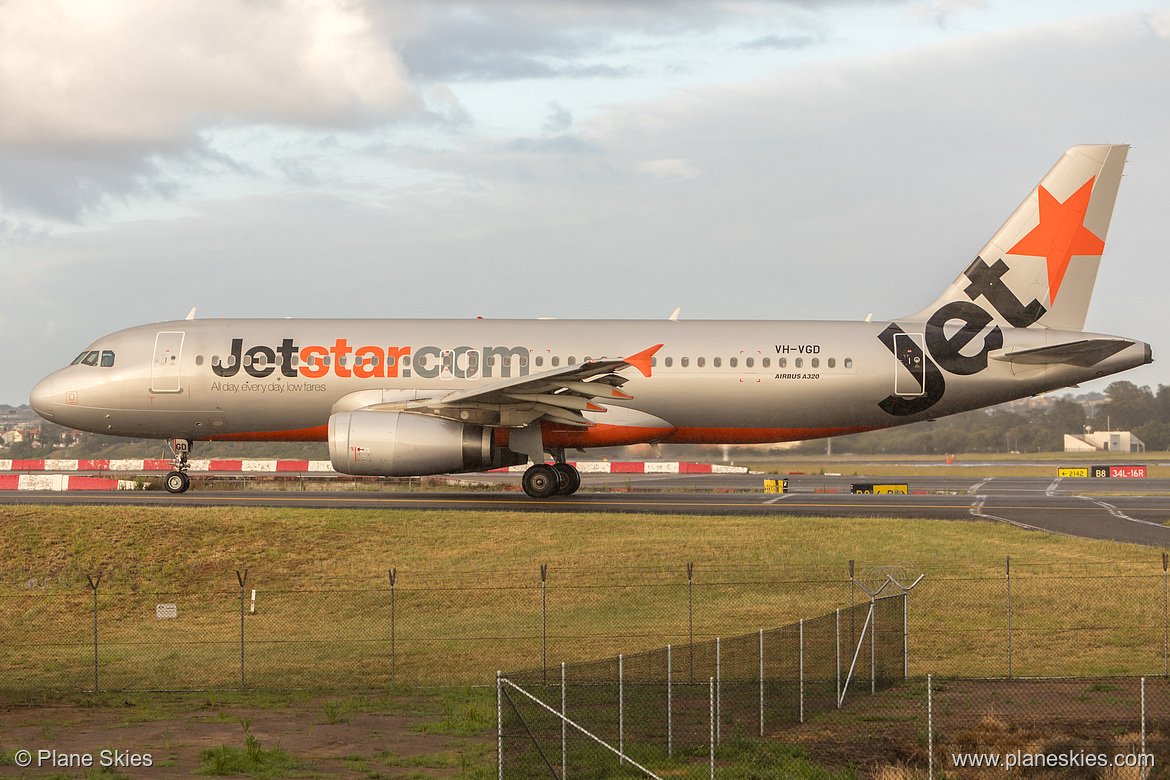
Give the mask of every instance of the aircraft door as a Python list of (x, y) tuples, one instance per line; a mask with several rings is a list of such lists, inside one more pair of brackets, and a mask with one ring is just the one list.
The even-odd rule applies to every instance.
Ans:
[(181, 353), (185, 332), (159, 332), (156, 337), (151, 374), (151, 391), (155, 393), (178, 393), (182, 391), (181, 384)]
[(916, 397), (925, 394), (925, 363), (924, 336), (920, 333), (895, 333), (894, 338), (896, 364), (895, 369), (894, 395), (902, 397)]

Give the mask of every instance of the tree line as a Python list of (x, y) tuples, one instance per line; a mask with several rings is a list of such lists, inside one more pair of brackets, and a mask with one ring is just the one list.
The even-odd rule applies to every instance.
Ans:
[[(1149, 451), (1170, 451), (1170, 386), (1160, 384), (1156, 390), (1126, 381), (1117, 381), (1108, 386), (1101, 401), (1087, 404), (1068, 395), (1053, 399), (1045, 408), (1021, 409), (1007, 405), (958, 414), (935, 421), (918, 423), (880, 431), (833, 438), (833, 452), (864, 454), (896, 453), (919, 454), (1034, 452), (1064, 451), (1064, 434), (1084, 435), (1087, 426), (1094, 431), (1113, 430), (1130, 431), (1143, 441)], [(825, 453), (825, 441), (802, 443), (798, 452)]]

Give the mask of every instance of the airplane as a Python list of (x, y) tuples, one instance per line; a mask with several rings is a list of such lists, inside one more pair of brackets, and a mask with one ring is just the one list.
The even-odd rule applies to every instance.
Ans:
[(95, 433), (168, 440), (175, 457), (163, 485), (174, 494), (188, 490), (188, 458), (194, 441), (327, 441), (334, 470), (350, 475), (409, 476), (475, 471), (531, 463), (521, 478), (524, 491), (534, 499), (575, 493), (581, 474), (565, 459), (566, 450), (646, 443), (757, 444), (837, 436), (933, 419), (1063, 388), (1153, 362), (1149, 344), (1126, 338), (1082, 332), (1129, 146), (1083, 145), (1070, 148), (938, 299), (917, 313), (886, 321), (679, 321), (581, 320), (193, 319), (137, 326), (102, 337), (33, 388), (29, 401), (38, 414), (54, 423)]

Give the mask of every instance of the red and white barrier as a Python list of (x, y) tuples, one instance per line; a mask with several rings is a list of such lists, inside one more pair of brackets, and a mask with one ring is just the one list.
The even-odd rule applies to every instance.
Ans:
[[(748, 467), (680, 462), (659, 462), (655, 461), (637, 462), (586, 461), (570, 462), (583, 474), (748, 474)], [(527, 464), (496, 470), (522, 474), (527, 468)]]
[[(172, 467), (169, 460), (144, 459), (70, 459), (7, 460), (0, 459), (0, 472), (34, 472), (101, 471), (118, 472), (170, 471)], [(633, 462), (601, 461), (578, 461), (573, 463), (582, 474), (668, 474), (747, 473), (747, 467), (681, 462), (637, 461)], [(333, 471), (331, 461), (287, 460), (243, 460), (191, 459), (188, 466), (191, 472), (294, 473)], [(524, 472), (528, 466), (514, 466), (497, 471)]]
[(135, 488), (135, 481), (107, 478), (79, 476), (64, 474), (0, 474), (0, 490), (78, 491), (89, 490), (131, 490)]
[[(170, 460), (154, 459), (38, 459), (10, 460), (0, 459), (0, 472), (27, 472), (104, 471), (117, 472), (170, 471), (172, 467)], [(190, 459), (189, 464), (190, 470), (195, 472), (210, 471), (229, 471), (253, 473), (332, 471), (331, 461), (285, 460), (232, 460)]]

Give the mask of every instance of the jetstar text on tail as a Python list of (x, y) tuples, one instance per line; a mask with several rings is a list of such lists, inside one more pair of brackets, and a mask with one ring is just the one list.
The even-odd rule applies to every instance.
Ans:
[(258, 345), (243, 349), (243, 339), (237, 338), (231, 340), (230, 353), (226, 360), (212, 357), (212, 370), (219, 377), (234, 377), (241, 369), (254, 378), (265, 378), (277, 371), (284, 377), (321, 378), (331, 373), (339, 378), (408, 378), (412, 376), (423, 379), (446, 378), (457, 379), (528, 376), (530, 349), (523, 347), (486, 346), (481, 348), (466, 346), (443, 348), (435, 346), (405, 347), (369, 345), (351, 346), (347, 339), (338, 338), (332, 346), (298, 346), (291, 337), (283, 339), (277, 347)]

